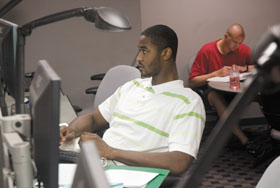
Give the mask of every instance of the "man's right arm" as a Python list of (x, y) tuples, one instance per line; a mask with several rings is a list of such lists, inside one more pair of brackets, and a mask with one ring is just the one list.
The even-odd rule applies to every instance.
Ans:
[(196, 76), (189, 80), (189, 87), (192, 88), (198, 87), (206, 84), (207, 83), (207, 79), (218, 76), (222, 77), (223, 76), (228, 76), (231, 69), (231, 67), (229, 66), (224, 66), (224, 67), (218, 70), (207, 74)]
[(107, 122), (103, 117), (100, 112), (98, 108), (95, 109), (85, 114), (81, 115), (76, 118), (70, 123), (68, 127), (64, 126), (63, 125), (60, 129), (60, 142), (63, 142), (67, 140), (71, 140), (79, 136), (85, 132), (94, 132), (105, 127), (107, 124)]
[(207, 79), (212, 78), (210, 77), (215, 77), (215, 72), (213, 72), (211, 73), (202, 75), (196, 76), (189, 80), (189, 87), (192, 88), (198, 87), (206, 84), (207, 83)]

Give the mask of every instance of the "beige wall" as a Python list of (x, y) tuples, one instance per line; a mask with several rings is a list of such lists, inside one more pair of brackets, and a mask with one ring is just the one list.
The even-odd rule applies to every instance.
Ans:
[[(25, 64), (26, 72), (34, 71), (37, 65), (39, 59), (47, 59), (51, 65), (62, 79), (62, 89), (70, 98), (73, 104), (85, 107), (92, 104), (93, 97), (85, 94), (85, 89), (98, 83), (89, 80), (92, 74), (105, 72), (111, 67), (118, 64), (130, 64), (134, 58), (137, 51), (136, 43), (141, 32), (140, 11), (140, 4), (139, 0), (24, 0), (4, 16), (4, 18), (17, 24), (21, 25), (44, 16), (74, 8), (87, 7), (96, 7), (105, 6), (117, 9), (124, 13), (130, 19), (133, 29), (122, 33), (115, 33), (103, 32), (96, 30), (94, 26), (90, 23), (85, 21), (82, 17), (69, 19), (54, 23), (34, 29), (31, 35), (26, 38), (26, 53)], [(0, 1), (0, 7), (9, 0)]]
[(141, 10), (142, 28), (145, 28), (155, 24), (166, 24), (172, 27), (177, 32), (179, 39), (179, 46), (177, 62), (179, 77), (187, 82), (187, 64), (190, 58), (195, 55), (202, 45), (206, 43), (222, 37), (228, 25), (232, 23), (240, 23), (244, 26), (246, 33), (245, 43), (251, 47), (261, 34), (270, 26), (280, 22), (280, 0), (195, 0), (141, 0)]
[[(270, 26), (280, 22), (280, 0), (236, 0), (234, 1), (226, 0), (149, 0), (73, 0), (24, 0), (5, 16), (4, 18), (21, 25), (46, 15), (74, 8), (89, 6), (106, 6), (118, 9), (128, 16), (132, 24), (133, 30), (122, 33), (111, 33), (98, 31), (89, 23), (82, 18), (74, 18), (36, 28), (31, 35), (26, 40), (26, 72), (34, 71), (38, 60), (41, 59), (47, 59), (62, 79), (62, 89), (70, 98), (73, 104), (80, 105), (85, 108), (92, 103), (92, 96), (86, 95), (83, 90), (98, 83), (89, 80), (90, 75), (98, 73), (104, 72), (114, 65), (121, 64), (130, 64), (134, 57), (137, 49), (136, 44), (138, 40), (139, 34), (143, 29), (155, 24), (166, 24), (172, 27), (177, 32), (179, 39), (179, 48), (177, 62), (179, 75), (181, 79), (187, 81), (187, 67), (189, 59), (196, 54), (202, 45), (206, 43), (222, 37), (226, 28), (230, 23), (237, 22), (242, 24), (245, 28), (247, 36), (245, 43), (252, 46), (261, 34)], [(0, 1), (0, 6), (9, 1), (7, 0)]]

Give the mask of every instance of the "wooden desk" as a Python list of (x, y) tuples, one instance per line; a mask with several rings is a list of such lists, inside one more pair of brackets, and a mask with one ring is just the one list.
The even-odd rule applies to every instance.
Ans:
[(244, 89), (245, 87), (246, 89), (246, 86), (244, 82), (240, 82), (240, 88), (236, 89), (233, 89), (229, 87), (230, 85), (230, 83), (228, 82), (221, 82), (209, 81), (208, 84), (208, 86), (214, 89), (225, 92), (237, 93), (241, 93)]

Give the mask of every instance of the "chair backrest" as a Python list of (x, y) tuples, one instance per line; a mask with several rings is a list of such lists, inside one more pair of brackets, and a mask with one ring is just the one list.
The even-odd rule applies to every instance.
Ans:
[(260, 179), (256, 187), (257, 188), (262, 188), (275, 187), (279, 187), (280, 185), (279, 173), (280, 165), (280, 157), (277, 157), (277, 158), (273, 160), (273, 162), (269, 165)]
[(185, 81), (185, 86), (188, 86), (189, 78), (189, 74), (191, 70), (191, 68), (194, 62), (196, 56), (192, 56), (189, 60), (187, 64), (185, 66), (183, 70), (184, 70), (184, 74), (186, 78), (185, 77), (184, 83)]
[(141, 76), (140, 72), (137, 68), (127, 65), (118, 65), (114, 67), (108, 70), (108, 71), (105, 75), (98, 88), (94, 101), (93, 108), (95, 108), (101, 103), (114, 93), (118, 87), (131, 80), (142, 77)]
[(188, 66), (188, 73), (190, 73), (192, 66), (196, 57), (197, 56), (193, 56), (189, 59)]

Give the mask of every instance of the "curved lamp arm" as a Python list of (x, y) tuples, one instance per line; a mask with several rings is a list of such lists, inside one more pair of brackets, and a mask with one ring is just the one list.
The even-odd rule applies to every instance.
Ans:
[(3, 16), (13, 8), (19, 3), (23, 0), (10, 0), (7, 4), (0, 9), (0, 18)]
[(95, 27), (102, 30), (113, 31), (123, 31), (131, 29), (131, 26), (128, 18), (118, 11), (114, 9), (106, 7), (94, 8), (88, 7), (90, 8), (78, 8), (57, 13), (47, 16), (38, 19), (30, 22), (18, 28), (17, 49), (17, 55), (16, 66), (17, 68), (16, 73), (17, 75), (15, 97), (16, 110), (16, 114), (20, 114), (25, 113), (24, 98), (24, 88), (23, 84), (24, 76), (24, 62), (25, 56), (24, 58), (25, 51), (24, 53), (25, 43), (25, 37), (30, 35), (35, 28), (55, 22), (70, 18), (75, 17), (83, 16), (87, 21), (94, 23)]
[(113, 31), (123, 31), (131, 29), (131, 27), (128, 18), (122, 14), (118, 11), (114, 9), (106, 7), (94, 8), (88, 7), (90, 8), (78, 8), (61, 12), (46, 16), (30, 22), (22, 26), (19, 30), (20, 30), (22, 35), (24, 36), (28, 36), (31, 34), (32, 30), (38, 27), (49, 24), (55, 22), (70, 18), (75, 17), (83, 16), (86, 20), (90, 22), (95, 23), (95, 27), (102, 30)]

